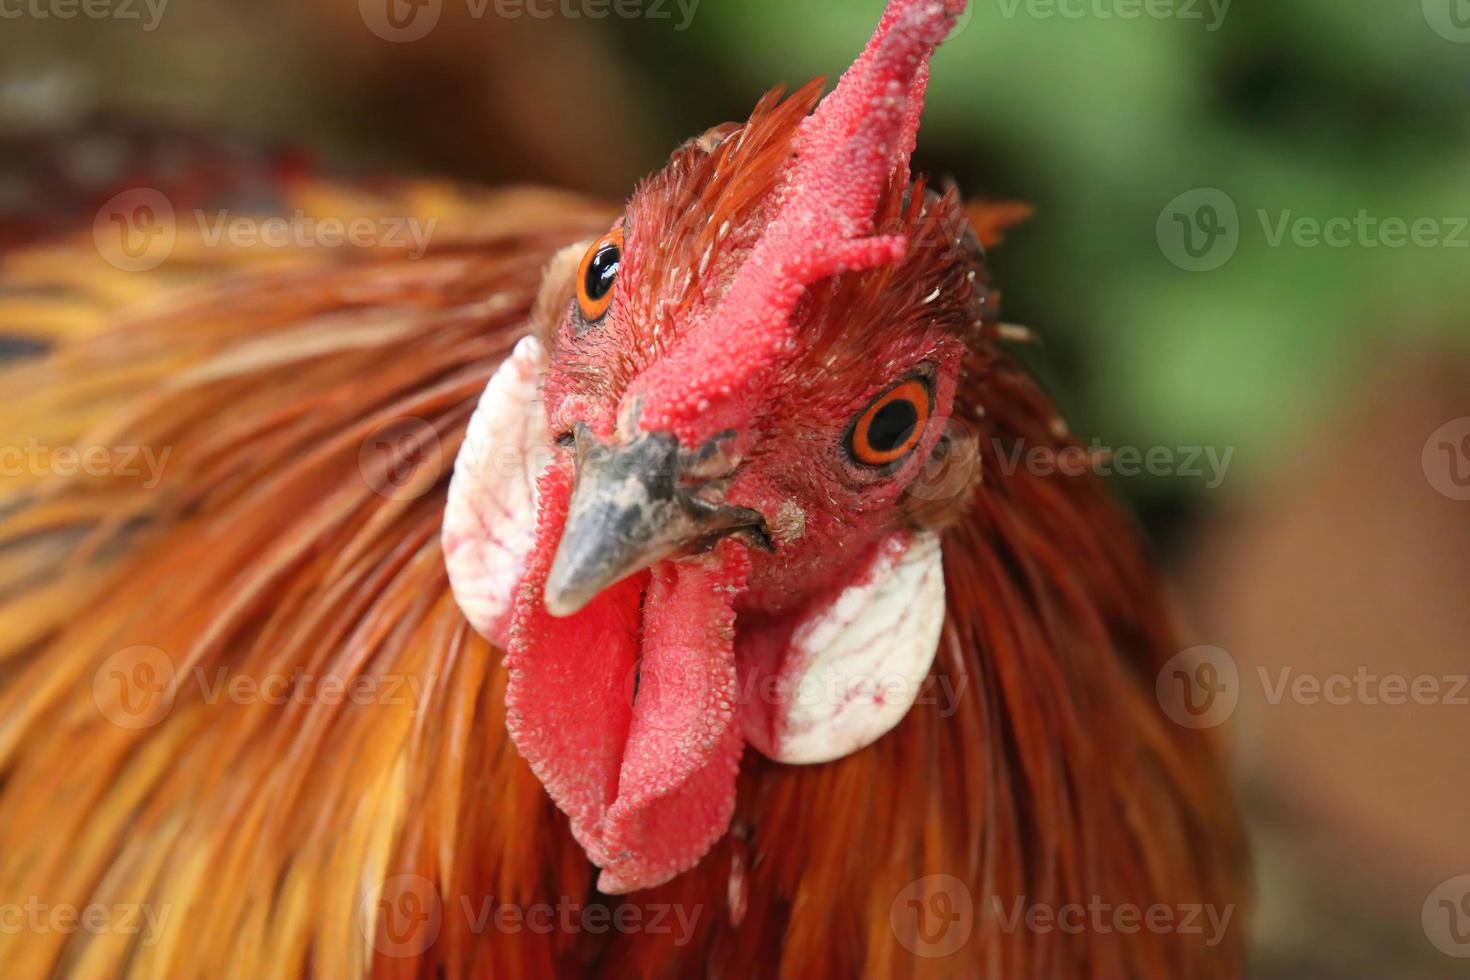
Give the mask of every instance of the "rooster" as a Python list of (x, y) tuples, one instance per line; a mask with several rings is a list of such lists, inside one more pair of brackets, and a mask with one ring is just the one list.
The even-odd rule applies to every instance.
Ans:
[[(819, 83), (762, 97), (745, 123), (721, 125), (688, 142), (619, 209), (554, 191), (471, 192), (418, 183), (369, 192), (293, 178), (290, 194), (321, 214), (372, 206), (442, 221), (422, 258), (374, 247), (258, 252), (204, 246), (181, 227), (168, 263), (144, 275), (81, 260), (77, 240), (58, 239), (7, 256), (4, 323), (46, 337), (50, 352), (6, 372), (6, 424), (37, 461), (8, 474), (0, 525), (0, 900), (25, 912), (0, 932), (4, 976), (904, 976), (1229, 976), (1241, 970), (1242, 843), (1214, 745), (1161, 712), (1154, 680), (1178, 647), (1138, 536), (1091, 473), (1003, 465), (1014, 451), (1081, 452), (1048, 399), (1007, 348), (983, 249), (1010, 213), (971, 207), (909, 175), (929, 61), (964, 3), (892, 0), (867, 48), (826, 98)], [(102, 451), (110, 465), (61, 472), (64, 449)], [(157, 466), (123, 465), (145, 448)]]

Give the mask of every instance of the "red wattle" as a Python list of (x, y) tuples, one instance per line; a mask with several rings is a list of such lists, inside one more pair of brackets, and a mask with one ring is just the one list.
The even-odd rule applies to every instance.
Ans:
[(743, 743), (735, 712), (734, 600), (745, 588), (750, 563), (742, 544), (728, 540), (703, 557), (664, 563), (604, 590), (580, 612), (565, 618), (552, 617), (544, 608), (544, 586), (566, 518), (571, 482), (569, 463), (554, 464), (542, 479), (536, 540), (515, 605), (507, 654), (507, 726), (513, 741), (557, 806), (569, 817), (572, 832), (593, 862), (604, 869), (598, 887), (614, 894), (659, 885), (695, 864), (726, 830), (734, 807), (736, 775)]
[(598, 886), (608, 893), (653, 886), (694, 865), (726, 831), (734, 808), (736, 780), (743, 741), (737, 722), (734, 597), (745, 590), (750, 562), (743, 545), (728, 540), (700, 560), (661, 563), (655, 567), (645, 600), (639, 683), (616, 798), (606, 820), (606, 841), (611, 859), (605, 866)]
[(601, 863), (602, 821), (617, 792), (618, 774), (632, 710), (625, 682), (631, 676), (638, 652), (640, 575), (605, 590), (577, 614), (562, 619), (549, 615), (543, 601), (544, 584), (565, 522), (571, 486), (570, 464), (560, 461), (549, 468), (541, 481), (537, 535), (515, 605), (506, 659), (508, 674), (506, 697), (507, 728), (517, 748), (558, 807), (569, 817), (572, 833), (593, 860)]

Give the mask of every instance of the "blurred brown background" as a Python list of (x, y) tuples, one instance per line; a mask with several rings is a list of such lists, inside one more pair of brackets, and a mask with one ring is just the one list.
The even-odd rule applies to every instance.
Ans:
[[(1033, 326), (1044, 341), (1032, 358), (1079, 432), (1158, 463), (1113, 475), (1175, 572), (1190, 633), (1236, 687), (1212, 718), (1230, 735), (1255, 836), (1260, 890), (1253, 971), (1258, 976), (1470, 976), (1470, 878), (1470, 779), (1470, 256), (1470, 1), (1293, 0), (1292, 4), (1113, 0), (978, 0), (937, 61), (917, 165), (977, 195), (1030, 201), (1038, 214), (993, 254), (1008, 319)], [(137, 132), (156, 134), (147, 167), (166, 170), (184, 152), (169, 134), (209, 134), (243, 154), (284, 152), (289, 165), (365, 175), (444, 175), (487, 184), (530, 180), (621, 197), (681, 139), (746, 112), (766, 86), (840, 72), (868, 35), (882, 4), (869, 0), (94, 0), (92, 16), (65, 0), (0, 2), (0, 215), (39, 234), (93, 216), (68, 204), (127, 178)]]

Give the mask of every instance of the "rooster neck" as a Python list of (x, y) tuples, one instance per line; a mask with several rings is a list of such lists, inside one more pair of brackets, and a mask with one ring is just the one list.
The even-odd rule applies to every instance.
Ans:
[[(1154, 673), (1174, 649), (1165, 611), (1135, 533), (1094, 480), (1005, 471), (1002, 449), (1017, 442), (1061, 449), (1052, 407), (1015, 363), (988, 344), (957, 397), (979, 425), (982, 482), (946, 533), (947, 617), (930, 693), (892, 733), (856, 755), (818, 767), (785, 767), (745, 754), (734, 829), (695, 869), (658, 888), (613, 901), (594, 894), (589, 864), (504, 732), (505, 673), (498, 653), (469, 631), (450, 598), (436, 535), (445, 480), (478, 390), (528, 323), (541, 269), (558, 247), (606, 227), (607, 210), (565, 198), (529, 195), (466, 202), (441, 241), (458, 243), (417, 262), (321, 255), (316, 266), (198, 291), (111, 334), (67, 342), (36, 371), (9, 374), (8, 424), (59, 446), (89, 441), (174, 447), (157, 486), (130, 479), (20, 481), (0, 521), (9, 599), (0, 656), (10, 669), (0, 692), (0, 837), (27, 857), (0, 865), (0, 894), (44, 896), (50, 903), (143, 902), (163, 917), (157, 942), (130, 944), (77, 932), (0, 937), (0, 958), (17, 977), (87, 966), (171, 975), (481, 975), (728, 973), (945, 974), (1229, 975), (1238, 971), (1239, 928), (1211, 950), (1195, 935), (998, 931), (991, 912), (1017, 902), (1235, 903), (1239, 842), (1210, 745), (1164, 721), (1151, 697)], [(950, 959), (916, 956), (894, 929), (893, 904), (928, 875), (950, 876), (978, 923)], [(139, 718), (106, 685), (143, 665), (169, 673)], [(504, 908), (575, 909), (572, 927), (510, 929)], [(637, 912), (640, 929), (591, 929), (584, 910), (614, 904)], [(369, 704), (320, 696), (325, 679), (368, 682)], [(432, 936), (389, 919), (407, 907), (438, 910)], [(272, 677), (317, 694), (276, 703), (259, 695)]]

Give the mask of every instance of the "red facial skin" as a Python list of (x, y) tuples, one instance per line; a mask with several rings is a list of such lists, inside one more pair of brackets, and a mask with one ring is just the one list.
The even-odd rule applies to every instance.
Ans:
[[(752, 547), (750, 586), (735, 608), (758, 617), (787, 614), (848, 581), (877, 543), (904, 526), (905, 517), (897, 506), (907, 486), (934, 450), (949, 417), (963, 343), (946, 324), (926, 328), (871, 332), (865, 349), (835, 349), (825, 365), (801, 354), (775, 367), (751, 390), (742, 428), (735, 433), (741, 459), (723, 494), (724, 502), (761, 512), (777, 547), (771, 552)], [(587, 424), (602, 441), (625, 442), (631, 435), (616, 424), (635, 415), (636, 394), (629, 391), (646, 367), (628, 352), (646, 351), (634, 304), (621, 305), (616, 299), (602, 321), (587, 328), (573, 309), (562, 324), (545, 398), (552, 433), (570, 432), (577, 423)], [(854, 459), (847, 445), (851, 425), (872, 402), (894, 384), (917, 373), (927, 378), (933, 393), (932, 410), (917, 444), (902, 460), (884, 467), (867, 466)], [(634, 228), (628, 231), (623, 272), (616, 287), (622, 295), (637, 294), (637, 271), (647, 260), (648, 245)], [(599, 379), (594, 387), (581, 382), (590, 375)]]
[[(543, 482), (536, 545), (515, 605), (509, 647), (508, 726), (514, 739), (602, 873), (600, 888), (623, 891), (656, 885), (696, 862), (728, 826), (744, 729), (771, 727), (751, 682), (779, 669), (787, 639), (802, 613), (866, 574), (878, 543), (916, 524), (903, 493), (945, 434), (967, 331), (975, 326), (981, 293), (958, 201), (908, 187), (908, 166), (930, 52), (948, 30), (960, 5), (895, 0), (864, 54), (815, 113), (812, 86), (781, 103), (766, 98), (744, 127), (721, 127), (684, 148), (634, 195), (621, 225), (624, 243), (609, 306), (591, 322), (574, 300), (552, 342), (544, 395), (550, 432), (563, 450)], [(601, 443), (623, 448), (645, 433), (670, 433), (684, 453), (719, 444), (718, 460), (692, 478), (705, 502), (755, 510), (763, 517), (770, 551), (729, 536), (702, 554), (677, 554), (600, 592), (580, 611), (554, 618), (544, 607), (545, 582), (566, 520), (575, 469), (568, 437), (583, 426)], [(906, 456), (880, 467), (863, 465), (848, 451), (848, 435), (856, 419), (894, 384), (924, 377), (933, 398), (921, 436)]]
[[(762, 513), (774, 548), (768, 551), (729, 537), (707, 554), (658, 562), (651, 575), (660, 583), (697, 574), (701, 581), (680, 591), (664, 584), (648, 592), (634, 636), (610, 642), (609, 622), (638, 622), (639, 595), (649, 588), (650, 573), (642, 572), (609, 589), (581, 614), (553, 623), (542, 614), (535, 571), (521, 594), (516, 622), (530, 625), (512, 645), (512, 668), (524, 681), (512, 681), (512, 730), (555, 800), (573, 816), (573, 829), (593, 860), (605, 868), (599, 887), (618, 891), (652, 885), (692, 862), (722, 833), (733, 807), (735, 773), (744, 731), (772, 732), (778, 707), (759, 694), (780, 672), (791, 631), (804, 613), (865, 574), (878, 543), (912, 524), (903, 507), (904, 492), (944, 435), (964, 344), (949, 321), (915, 322), (911, 310), (898, 327), (865, 332), (877, 340), (865, 348), (841, 342), (808, 350), (773, 366), (751, 390), (720, 499)], [(551, 433), (561, 434), (585, 424), (600, 441), (623, 444), (638, 434), (627, 427), (639, 415), (635, 382), (646, 368), (632, 352), (648, 352), (634, 302), (615, 300), (600, 322), (588, 326), (573, 308), (559, 331), (544, 394)], [(909, 454), (883, 467), (864, 466), (849, 450), (854, 421), (895, 383), (919, 375), (933, 392), (930, 416)], [(682, 690), (655, 703), (604, 701), (561, 714), (542, 700), (570, 694), (582, 702), (583, 686), (601, 668), (624, 681), (640, 655), (645, 683), (654, 676), (657, 690)], [(574, 462), (568, 446), (543, 487), (543, 512), (564, 521)], [(691, 787), (665, 800), (645, 790), (640, 774), (673, 771)], [(626, 269), (645, 267), (648, 242), (630, 228), (625, 245)], [(561, 744), (556, 733), (583, 726), (600, 731), (595, 752), (575, 743)], [(707, 749), (686, 758), (684, 722), (689, 718)], [(538, 542), (541, 574), (558, 529), (544, 523)], [(716, 712), (716, 722), (689, 705), (732, 703), (734, 712)], [(619, 296), (635, 296), (640, 283), (632, 273), (619, 276)], [(728, 632), (705, 633), (703, 624), (728, 618)], [(587, 759), (598, 774), (596, 789), (586, 786)], [(808, 315), (837, 313), (844, 307), (830, 304)], [(672, 651), (658, 642), (672, 637), (683, 647)], [(650, 662), (666, 664), (667, 674), (651, 674)], [(640, 810), (629, 799), (654, 801)]]

